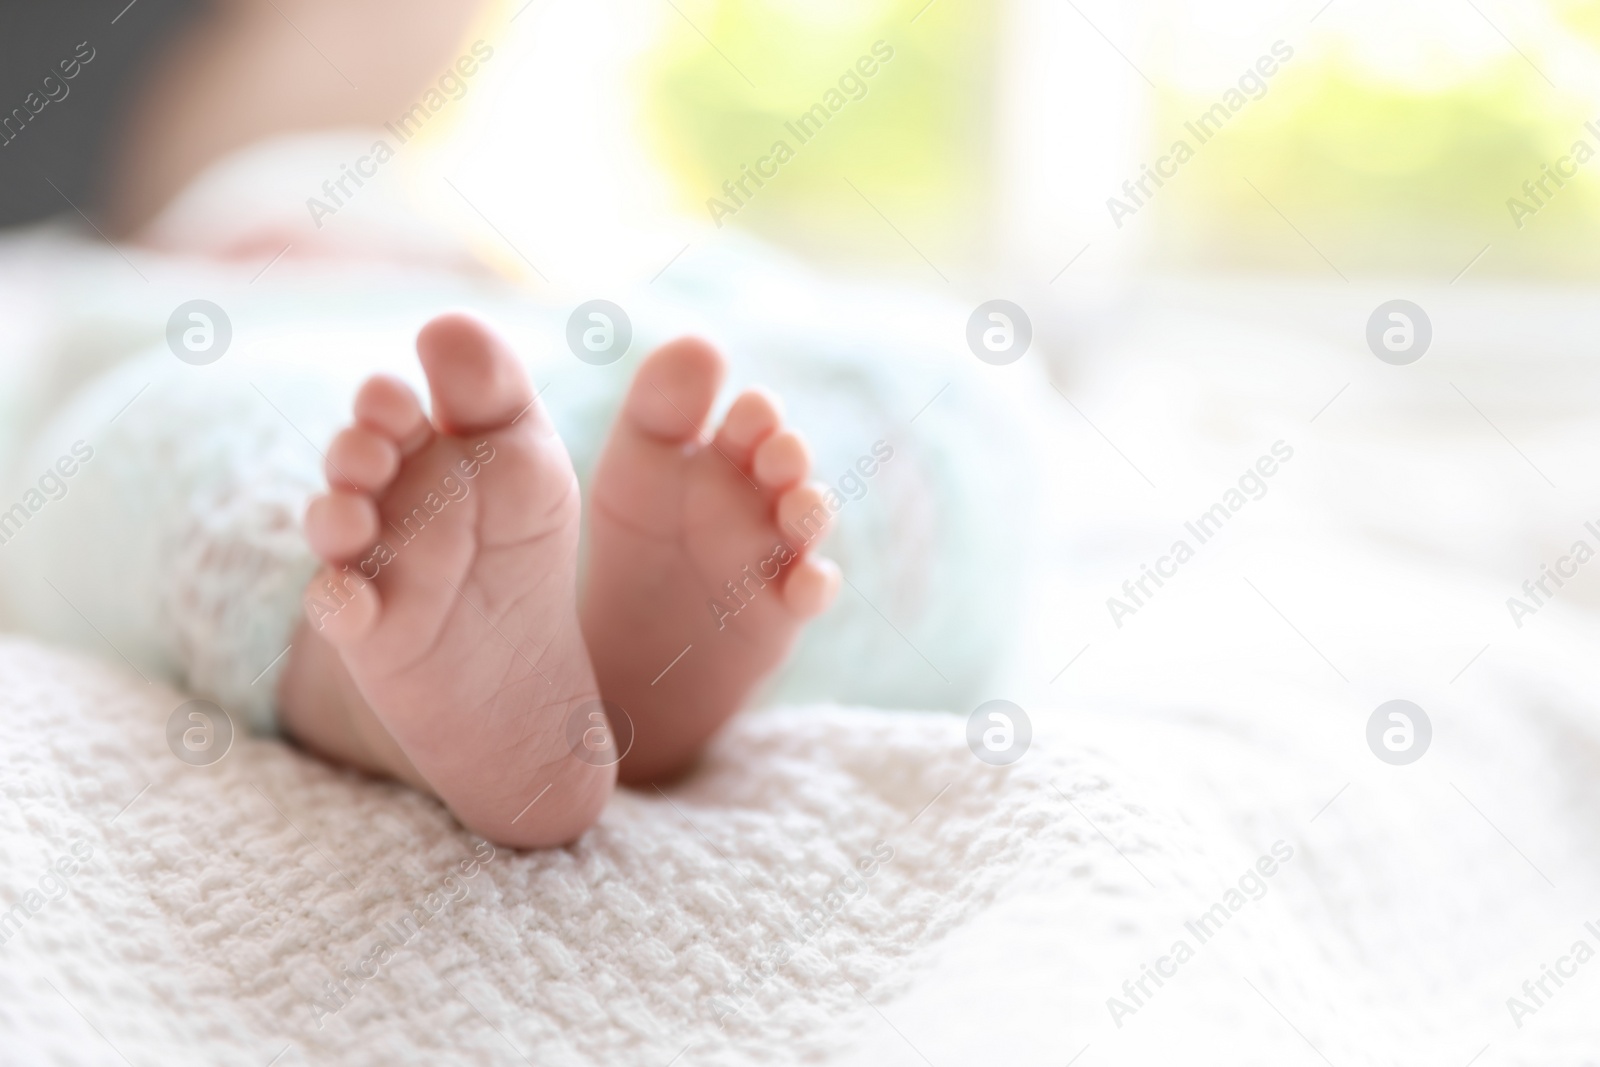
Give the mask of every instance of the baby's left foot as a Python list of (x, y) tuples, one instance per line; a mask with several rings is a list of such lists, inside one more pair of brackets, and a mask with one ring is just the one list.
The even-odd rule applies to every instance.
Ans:
[(625, 780), (639, 782), (668, 777), (687, 768), (711, 735), (785, 659), (804, 624), (831, 604), (841, 580), (837, 566), (809, 552), (829, 522), (821, 490), (806, 483), (811, 461), (801, 437), (785, 427), (773, 398), (751, 390), (736, 399), (713, 438), (703, 429), (726, 369), (721, 355), (701, 341), (684, 338), (648, 356), (636, 376), (596, 471), (588, 515), (592, 548), (580, 614), (602, 696), (626, 712), (634, 726), (635, 743), (618, 770)]
[(574, 470), (518, 359), (478, 321), (451, 313), (425, 325), (416, 343), (434, 401), (431, 420), (405, 385), (385, 376), (370, 379), (356, 400), (356, 421), (328, 450), (329, 492), (311, 503), (306, 536), (328, 566), (306, 592), (307, 618), (281, 687), (284, 726), (305, 745), (348, 763), (388, 773), (436, 793), (468, 827), (502, 845), (540, 847), (571, 842), (597, 818), (615, 779), (614, 760), (584, 758), (572, 739), (592, 722), (605, 726), (575, 607), (579, 501)]

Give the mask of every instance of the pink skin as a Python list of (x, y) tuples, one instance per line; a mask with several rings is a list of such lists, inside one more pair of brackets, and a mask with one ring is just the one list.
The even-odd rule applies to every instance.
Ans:
[[(465, 825), (495, 842), (514, 847), (543, 847), (571, 842), (597, 818), (615, 782), (615, 766), (594, 766), (573, 756), (566, 734), (568, 716), (599, 695), (577, 620), (576, 585), (580, 498), (570, 462), (519, 361), (479, 323), (463, 315), (444, 315), (424, 326), (416, 345), (433, 394), (431, 423), (406, 385), (378, 376), (366, 382), (355, 403), (356, 424), (339, 435), (328, 452), (329, 492), (311, 502), (306, 519), (307, 540), (327, 565), (306, 591), (307, 615), (280, 691), (284, 725), (302, 744), (338, 760), (400, 778), (438, 795)], [(392, 560), (373, 555), (380, 540), (393, 550)]]
[[(598, 466), (588, 510), (590, 558), (581, 616), (604, 698), (627, 711), (637, 736), (619, 771), (626, 783), (667, 779), (686, 771), (716, 730), (786, 658), (804, 624), (832, 603), (840, 581), (838, 567), (810, 552), (825, 529), (828, 515), (820, 489), (807, 483), (811, 459), (802, 438), (784, 427), (776, 401), (764, 391), (747, 391), (735, 400), (713, 438), (703, 430), (726, 368), (722, 356), (702, 341), (684, 338), (657, 349), (640, 367)], [(725, 588), (729, 581), (744, 584), (744, 608)], [(792, 560), (773, 550), (782, 542), (794, 553)]]
[[(827, 522), (820, 490), (809, 484), (810, 454), (766, 393), (750, 390), (735, 401), (713, 439), (702, 431), (724, 372), (722, 357), (699, 340), (674, 341), (647, 358), (636, 377), (597, 472), (590, 519), (590, 571), (580, 613), (576, 582), (580, 500), (570, 463), (519, 361), (481, 323), (453, 313), (424, 326), (416, 344), (432, 393), (432, 421), (405, 384), (381, 375), (366, 382), (355, 401), (355, 424), (338, 434), (328, 451), (329, 490), (307, 509), (306, 537), (326, 566), (306, 590), (307, 619), (300, 628), (279, 691), (283, 725), (304, 746), (335, 761), (407, 782), (440, 797), (466, 826), (501, 845), (539, 848), (568, 843), (594, 823), (612, 790), (619, 767), (593, 765), (574, 756), (567, 726), (601, 695), (627, 712), (635, 733), (619, 771), (633, 783), (671, 777), (689, 768), (707, 740), (785, 658), (804, 623), (833, 601), (839, 582), (837, 567), (811, 553)], [(737, 612), (723, 583), (742, 578), (746, 565), (760, 574), (745, 585), (748, 604)], [(688, 645), (695, 646), (664, 674), (660, 673)], [(722, 619), (708, 605), (721, 596)]]
[[(369, 380), (355, 403), (354, 422), (329, 448), (329, 491), (307, 511), (306, 535), (328, 568), (308, 588), (308, 619), (296, 636), (278, 694), (283, 726), (301, 744), (337, 762), (399, 779), (438, 795), (468, 827), (503, 845), (536, 847), (570, 842), (595, 820), (619, 768), (590, 766), (569, 753), (564, 723), (598, 692), (626, 709), (638, 732), (620, 773), (635, 782), (677, 774), (785, 656), (804, 621), (824, 609), (837, 592), (838, 570), (810, 553), (819, 519), (791, 546), (796, 554), (722, 630), (706, 604), (745, 568), (769, 560), (782, 523), (815, 512), (821, 496), (805, 484), (810, 458), (766, 394), (746, 393), (734, 403), (711, 448), (699, 434), (724, 371), (720, 356), (698, 341), (676, 342), (646, 360), (609, 446), (596, 481), (591, 568), (580, 627), (575, 587), (579, 504), (570, 464), (518, 362), (477, 322), (449, 314), (425, 326), (417, 343), (433, 397), (431, 423), (407, 387), (388, 377)], [(151, 218), (201, 170), (232, 150), (276, 134), (343, 125), (376, 125), (404, 111), (462, 53), (461, 41), (484, 0), (235, 0), (199, 16), (168, 49), (134, 99), (109, 188), (108, 230), (148, 237)], [(496, 455), (428, 525), (368, 582), (344, 577), (346, 565), (358, 573), (378, 542), (484, 442)], [(280, 245), (266, 233), (252, 235), (261, 254)], [(690, 643), (694, 647), (653, 685), (662, 670)]]

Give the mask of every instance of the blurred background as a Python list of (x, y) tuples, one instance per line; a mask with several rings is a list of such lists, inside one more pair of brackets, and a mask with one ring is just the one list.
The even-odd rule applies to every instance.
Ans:
[[(772, 241), (834, 271), (900, 274), (913, 282), (981, 288), (998, 281), (1051, 285), (1074, 291), (1098, 290), (1132, 267), (1175, 273), (1266, 272), (1326, 280), (1362, 275), (1411, 275), (1450, 281), (1471, 261), (1474, 278), (1576, 279), (1595, 272), (1600, 195), (1584, 168), (1518, 228), (1507, 203), (1580, 141), (1600, 142), (1584, 123), (1600, 117), (1600, 5), (1569, 0), (1441, 0), (1308, 2), (1041, 0), (648, 0), (597, 6), (514, 0), (494, 12), (512, 61), (496, 68), (493, 95), (459, 111), (443, 166), (495, 204), (495, 217), (544, 250), (565, 283), (660, 269), (684, 243), (711, 241), (731, 228)], [(786, 130), (879, 40), (895, 55), (812, 141), (801, 144)], [(1137, 213), (1116, 225), (1105, 202), (1182, 137), (1197, 151)], [(1213, 106), (1279, 41), (1293, 54), (1203, 145), (1184, 126)], [(796, 152), (719, 230), (706, 204), (781, 139)], [(539, 208), (546, 195), (574, 206), (557, 217)]]
[[(598, 6), (514, 0), (492, 14), (510, 60), (450, 130), (437, 164), (538, 263), (557, 291), (642, 283), (742, 236), (771, 242), (835, 278), (893, 279), (969, 307), (1000, 295), (1032, 314), (1062, 438), (1056, 476), (1072, 535), (1058, 544), (1081, 570), (1049, 607), (1050, 633), (1032, 635), (1044, 695), (1061, 697), (1053, 677), (1076, 651), (1111, 634), (1103, 599), (1172, 529), (1275, 437), (1316, 442), (1315, 454), (1270, 519), (1304, 540), (1355, 530), (1401, 550), (1407, 566), (1434, 565), (1488, 583), (1431, 657), (1443, 683), (1506, 622), (1503, 595), (1565, 542), (1591, 502), (1592, 320), (1586, 288), (1600, 266), (1600, 157), (1600, 92), (1600, 4), (1561, 0), (1139, 0), (642, 0)], [(1398, 296), (1419, 301), (1433, 318), (1433, 348), (1404, 372), (1375, 361), (1364, 339), (1373, 308)], [(804, 145), (788, 129), (881, 40), (894, 56)], [(1194, 613), (1173, 621), (1173, 645), (1205, 627), (1257, 550), (1253, 544), (1218, 568), (1215, 587), (1188, 591)], [(719, 227), (708, 203), (779, 140), (795, 153)], [(1115, 693), (1156, 643), (1146, 628), (1121, 664), (1097, 645), (1071, 676)], [(513, 273), (527, 271), (463, 204), (440, 203)], [(1136, 201), (1126, 189), (1182, 140), (1193, 153)], [(1367, 627), (1358, 596), (1330, 628)], [(1600, 603), (1600, 588), (1586, 581), (1566, 594), (1573, 603)], [(1136, 209), (1115, 218), (1110, 198)]]

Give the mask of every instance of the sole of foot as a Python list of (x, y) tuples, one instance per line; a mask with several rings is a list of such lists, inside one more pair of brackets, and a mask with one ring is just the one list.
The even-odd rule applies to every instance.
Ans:
[(404, 382), (382, 375), (366, 381), (354, 404), (354, 423), (339, 434), (327, 452), (328, 492), (310, 503), (306, 536), (325, 566), (305, 593), (306, 616), (280, 690), (285, 728), (309, 748), (367, 770), (391, 775), (435, 793), (469, 829), (508, 847), (541, 847), (570, 843), (595, 821), (614, 786), (616, 766), (573, 745), (574, 725), (592, 727), (600, 696), (578, 619), (576, 581), (581, 508), (572, 466), (518, 358), (481, 323), (463, 314), (433, 318), (420, 332), (416, 347), (429, 384), (431, 416)]
[(806, 622), (827, 608), (837, 594), (839, 569), (812, 551), (829, 526), (822, 488), (808, 482), (812, 460), (803, 438), (785, 426), (779, 402), (765, 390), (751, 389), (736, 398), (713, 433), (705, 428), (727, 368), (721, 355), (701, 340), (683, 339), (663, 346), (644, 360), (635, 377), (596, 471), (587, 515), (590, 549), (581, 613), (601, 692), (630, 718), (635, 740), (619, 771), (626, 782), (663, 781), (687, 770), (716, 729), (743, 706), (787, 657)]

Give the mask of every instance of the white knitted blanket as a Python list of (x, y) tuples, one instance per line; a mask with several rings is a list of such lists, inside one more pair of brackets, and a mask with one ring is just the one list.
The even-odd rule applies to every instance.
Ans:
[(110, 667), (15, 640), (0, 643), (0, 750), (7, 754), (0, 852), (6, 883), (0, 929), (0, 1059), (7, 1063), (508, 1063), (709, 1063), (800, 1060), (833, 1051), (905, 980), (905, 966), (1014, 879), (1022, 865), (1046, 861), (1084, 838), (1049, 779), (1087, 806), (1102, 788), (1059, 759), (1030, 759), (1007, 772), (974, 761), (954, 717), (810, 708), (744, 717), (720, 740), (705, 772), (672, 794), (621, 792), (597, 828), (572, 849), (517, 855), (472, 839), (438, 804), (404, 788), (362, 780), (279, 744), (243, 736), (214, 768), (188, 767), (166, 748), (166, 719), (184, 698)]
[[(1547, 659), (1479, 664), (1485, 697), (1466, 697), (1436, 718), (1440, 750), (1410, 769), (1382, 766), (1347, 736), (1358, 727), (1337, 701), (1304, 685), (1240, 680), (1214, 641), (1175, 667), (1171, 692), (1036, 716), (1035, 746), (1009, 770), (976, 761), (958, 716), (817, 707), (741, 716), (719, 737), (704, 772), (668, 794), (620, 792), (595, 830), (570, 849), (528, 854), (489, 850), (423, 795), (341, 772), (278, 743), (241, 736), (220, 764), (197, 769), (172, 758), (164, 729), (183, 697), (113, 667), (16, 640), (0, 642), (0, 749), (6, 759), (0, 833), (0, 1060), (9, 1063), (503, 1064), (988, 1063), (1226, 1064), (1479, 1062), (1580, 1065), (1600, 1046), (1595, 969), (1573, 961), (1576, 943), (1600, 944), (1595, 765), (1600, 739), (1587, 703), (1553, 676), (1598, 635), (1571, 627)], [(1544, 995), (1532, 1000), (1521, 983), (1545, 979)]]

